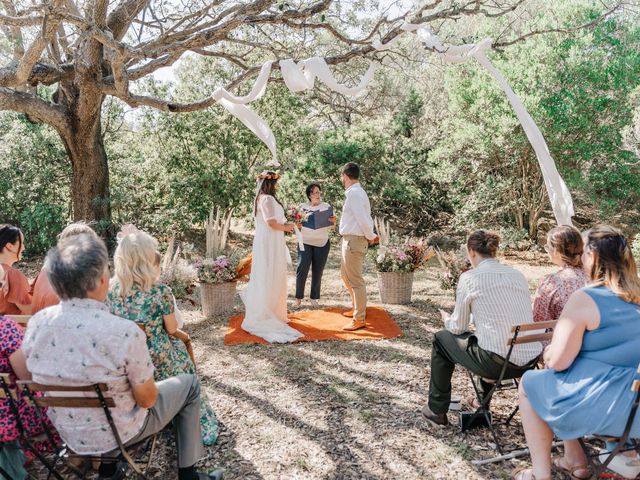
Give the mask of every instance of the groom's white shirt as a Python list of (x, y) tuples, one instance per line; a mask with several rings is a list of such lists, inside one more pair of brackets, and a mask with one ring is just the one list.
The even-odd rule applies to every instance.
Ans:
[(346, 197), (342, 212), (340, 223), (339, 232), (342, 236), (348, 235), (363, 236), (372, 241), (376, 236), (374, 232), (370, 203), (367, 195), (359, 183), (355, 183), (345, 190)]

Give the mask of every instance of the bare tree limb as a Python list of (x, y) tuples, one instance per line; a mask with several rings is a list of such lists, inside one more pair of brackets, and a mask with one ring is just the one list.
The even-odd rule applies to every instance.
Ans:
[(17, 92), (14, 90), (0, 87), (0, 110), (11, 110), (24, 113), (33, 119), (51, 125), (60, 132), (65, 132), (68, 128), (67, 118), (63, 109), (60, 107), (45, 101), (32, 94), (21, 92)]

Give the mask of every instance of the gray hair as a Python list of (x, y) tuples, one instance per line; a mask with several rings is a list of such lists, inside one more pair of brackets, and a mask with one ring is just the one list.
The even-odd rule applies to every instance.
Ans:
[(62, 299), (67, 300), (73, 298), (86, 298), (88, 292), (95, 290), (101, 277), (104, 273), (108, 266), (108, 254), (105, 244), (97, 235), (79, 234), (62, 240), (48, 252), (45, 262), (45, 267), (49, 281), (55, 292)]

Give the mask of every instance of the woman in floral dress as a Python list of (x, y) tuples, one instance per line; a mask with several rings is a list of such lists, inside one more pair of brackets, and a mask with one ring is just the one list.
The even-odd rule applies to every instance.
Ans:
[[(154, 238), (143, 232), (136, 230), (121, 237), (114, 256), (115, 274), (106, 303), (113, 314), (144, 325), (147, 336), (147, 345), (155, 367), (155, 380), (159, 381), (182, 374), (196, 374), (195, 366), (189, 355), (184, 342), (172, 335), (179, 331), (175, 315), (175, 301), (170, 287), (158, 282), (160, 270), (160, 255), (157, 250), (158, 244)], [(214, 445), (218, 435), (218, 421), (203, 391), (201, 395), (201, 428), (204, 445)]]
[[(17, 396), (15, 403), (18, 409), (20, 421), (27, 435), (31, 437), (44, 433), (44, 427), (37, 415), (35, 408), (28, 402), (21, 390), (15, 389), (15, 383), (18, 378), (26, 379), (31, 378), (26, 368), (26, 361), (21, 349), (24, 333), (21, 327), (9, 318), (0, 315), (0, 373), (6, 373), (10, 375), (10, 387)], [(8, 400), (3, 398), (0, 402), (0, 444), (19, 447), (17, 441), (20, 436), (17, 422)], [(22, 472), (22, 465), (3, 465), (3, 469), (12, 471), (14, 476), (19, 476)], [(44, 452), (52, 449), (48, 440), (35, 443), (35, 447)], [(58, 440), (55, 428), (46, 417), (47, 427), (55, 434), (54, 440)], [(12, 455), (12, 459), (18, 458)]]

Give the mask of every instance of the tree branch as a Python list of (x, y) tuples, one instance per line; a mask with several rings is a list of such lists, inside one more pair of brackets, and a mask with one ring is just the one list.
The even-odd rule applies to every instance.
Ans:
[(553, 28), (537, 30), (532, 31), (511, 40), (493, 43), (492, 47), (498, 50), (503, 48), (523, 41), (531, 37), (543, 34), (552, 33), (571, 33), (580, 30), (590, 28), (600, 23), (621, 8), (623, 2), (619, 2), (613, 7), (595, 19), (591, 21), (581, 25), (569, 28)]
[(32, 119), (48, 124), (52, 126), (61, 133), (66, 133), (69, 127), (67, 117), (64, 108), (53, 104), (31, 94), (1, 87), (0, 88), (0, 110), (11, 110), (27, 114)]

